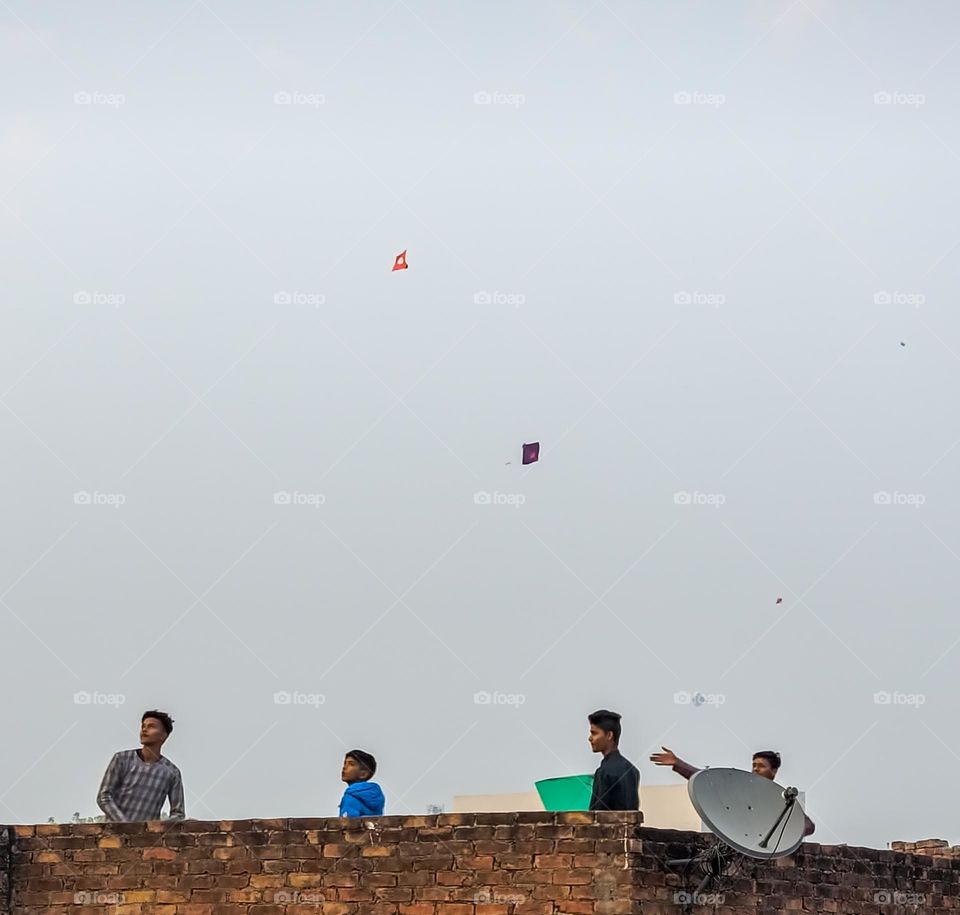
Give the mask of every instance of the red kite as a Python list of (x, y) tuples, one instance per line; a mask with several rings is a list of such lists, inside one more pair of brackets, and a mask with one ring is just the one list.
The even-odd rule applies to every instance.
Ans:
[(408, 265), (406, 262), (406, 256), (407, 252), (405, 249), (402, 253), (396, 256), (392, 271), (403, 270), (408, 269)]

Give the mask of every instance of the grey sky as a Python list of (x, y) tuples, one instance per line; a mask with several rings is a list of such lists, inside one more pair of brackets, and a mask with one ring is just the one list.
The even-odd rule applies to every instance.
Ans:
[[(158, 705), (178, 719), (166, 752), (184, 771), (188, 815), (202, 818), (334, 814), (342, 750), (357, 745), (377, 754), (390, 813), (418, 812), (457, 793), (529, 790), (536, 778), (593, 770), (584, 715), (601, 705), (624, 713), (624, 748), (650, 784), (674, 778), (645, 760), (662, 742), (695, 763), (748, 766), (751, 749), (779, 748), (785, 781), (805, 789), (820, 841), (869, 845), (952, 833), (960, 804), (943, 785), (959, 764), (956, 587), (960, 546), (956, 482), (960, 432), (952, 402), (960, 358), (956, 301), (959, 16), (954, 5), (772, 0), (722, 3), (286, 3), (44, 4), (0, 0), (0, 129), (2, 537), (3, 703), (0, 822), (96, 813), (95, 790), (112, 751), (134, 745), (139, 712)], [(522, 704), (475, 704), (478, 690), (522, 697)], [(541, 463), (520, 467), (520, 444), (540, 440)], [(277, 691), (324, 698), (322, 704), (275, 704)], [(699, 706), (675, 700), (698, 691), (712, 700)], [(410, 270), (388, 269), (405, 248)]]

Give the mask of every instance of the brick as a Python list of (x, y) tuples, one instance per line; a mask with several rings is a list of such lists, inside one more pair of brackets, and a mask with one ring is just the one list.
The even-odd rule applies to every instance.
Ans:
[(143, 855), (144, 860), (172, 861), (176, 860), (178, 856), (176, 851), (172, 849), (164, 847), (153, 847), (144, 850)]

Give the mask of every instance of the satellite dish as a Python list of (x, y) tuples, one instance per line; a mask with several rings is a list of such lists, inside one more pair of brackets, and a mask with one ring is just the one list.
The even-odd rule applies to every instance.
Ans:
[(804, 813), (798, 800), (796, 788), (783, 788), (774, 782), (756, 774), (732, 768), (711, 768), (698, 771), (689, 779), (688, 790), (692, 804), (709, 830), (732, 849), (750, 857), (763, 859), (791, 855), (803, 841)]

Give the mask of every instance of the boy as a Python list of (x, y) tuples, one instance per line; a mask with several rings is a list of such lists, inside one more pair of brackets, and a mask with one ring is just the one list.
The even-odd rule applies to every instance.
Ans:
[(620, 753), (618, 747), (621, 734), (621, 715), (608, 710), (598, 710), (588, 716), (590, 727), (588, 740), (594, 753), (603, 753), (603, 760), (594, 775), (592, 795), (589, 810), (639, 810), (639, 770)]
[(347, 784), (339, 809), (339, 816), (346, 817), (381, 816), (384, 810), (385, 799), (380, 786), (370, 780), (376, 772), (376, 759), (370, 754), (361, 750), (351, 750), (345, 756), (340, 779)]
[[(781, 757), (776, 751), (766, 750), (753, 753), (751, 772), (769, 780), (775, 780), (781, 764)], [(676, 773), (688, 779), (699, 770), (690, 764), (680, 759), (669, 748), (661, 747), (663, 752), (651, 754), (650, 760), (660, 766), (671, 766)], [(812, 820), (804, 814), (805, 823), (803, 836), (807, 836), (815, 832), (815, 826)]]
[(116, 752), (111, 759), (99, 788), (97, 802), (108, 821), (121, 822), (159, 820), (164, 801), (169, 797), (171, 819), (185, 818), (183, 785), (179, 769), (168, 759), (161, 755), (161, 748), (173, 729), (173, 719), (165, 712), (150, 710), (142, 714), (140, 734), (141, 749)]

